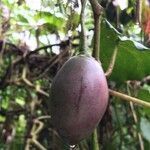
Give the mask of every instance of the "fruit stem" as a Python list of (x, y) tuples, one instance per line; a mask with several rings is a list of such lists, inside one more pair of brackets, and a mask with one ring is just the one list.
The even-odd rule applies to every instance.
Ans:
[(87, 0), (81, 0), (81, 5), (82, 5), (80, 17), (81, 27), (81, 40), (80, 44), (81, 42), (80, 47), (81, 47), (80, 50), (81, 55), (82, 54), (86, 54), (87, 52), (87, 40), (85, 26), (85, 8)]
[(92, 150), (99, 150), (99, 145), (97, 133), (97, 129), (95, 129), (92, 135)]
[(103, 9), (102, 7), (97, 0), (89, 0), (91, 4), (93, 12), (94, 18), (94, 43), (93, 52), (92, 56), (98, 61), (99, 61), (100, 45), (100, 24), (101, 16)]
[(122, 100), (124, 100), (130, 102), (130, 101), (136, 104), (141, 105), (146, 107), (150, 107), (150, 103), (139, 99), (134, 97), (132, 97), (122, 93), (109, 89), (109, 91), (110, 95), (120, 98)]

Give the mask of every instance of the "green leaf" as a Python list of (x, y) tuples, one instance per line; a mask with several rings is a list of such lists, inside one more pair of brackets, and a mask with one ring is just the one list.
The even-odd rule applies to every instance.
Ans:
[[(48, 25), (50, 30), (54, 29), (53, 30), (54, 32), (59, 30), (63, 29), (65, 23), (65, 19), (54, 14), (47, 12), (40, 12), (35, 15), (35, 20), (40, 23), (43, 23), (40, 25), (44, 25), (44, 29), (46, 24), (47, 25)], [(48, 27), (47, 28), (48, 30)]]
[(25, 101), (24, 101), (23, 97), (19, 97), (15, 99), (16, 103), (20, 105), (20, 106), (24, 106), (25, 105)]
[(114, 68), (111, 77), (110, 75), (110, 79), (114, 81), (118, 84), (121, 84), (128, 80), (140, 80), (144, 77), (150, 74), (150, 50), (146, 47), (140, 43), (137, 42), (124, 36), (120, 36), (122, 35), (109, 23), (105, 21), (102, 22), (101, 37), (101, 48), (100, 59), (102, 63), (102, 65), (105, 71), (106, 71), (108, 67), (116, 45), (118, 40), (120, 40), (118, 46), (118, 51)]
[(18, 13), (18, 17), (17, 15), (19, 21), (21, 22), (28, 23), (28, 21), (23, 15), (19, 14)]
[(80, 15), (76, 12), (74, 12), (68, 16), (68, 21), (67, 19), (66, 27), (67, 31), (72, 30), (74, 30), (78, 27), (80, 19)]
[(0, 117), (0, 122), (3, 122), (7, 119), (5, 117), (1, 116)]
[(146, 120), (148, 119), (142, 118), (141, 119), (140, 126), (142, 133), (143, 137), (150, 142), (150, 121)]
[(143, 99), (141, 100), (149, 101), (150, 103), (150, 91), (147, 89), (143, 88), (139, 90), (138, 94), (138, 98)]
[[(150, 102), (150, 86), (146, 85), (144, 85), (144, 87), (139, 90), (137, 96), (138, 98), (143, 100), (146, 101)], [(140, 113), (144, 115), (150, 116), (150, 109), (146, 107), (143, 108), (142, 106), (140, 109)]]

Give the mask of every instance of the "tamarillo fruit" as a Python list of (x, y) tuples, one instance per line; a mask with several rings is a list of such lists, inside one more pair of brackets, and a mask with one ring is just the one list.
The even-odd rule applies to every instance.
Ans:
[(76, 144), (91, 134), (100, 121), (104, 114), (108, 103), (108, 88), (106, 79), (105, 75), (101, 66), (94, 58), (86, 56), (82, 56), (78, 55), (80, 56), (75, 56), (68, 60), (57, 73), (52, 83), (50, 96), (51, 100), (50, 106), (51, 112), (52, 122), (56, 130), (64, 141), (71, 145)]

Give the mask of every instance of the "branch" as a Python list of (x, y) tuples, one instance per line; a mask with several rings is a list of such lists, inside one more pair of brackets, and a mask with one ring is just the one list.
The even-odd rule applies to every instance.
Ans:
[(13, 48), (19, 52), (21, 52), (21, 49), (17, 47), (17, 46), (12, 43), (6, 42), (6, 46), (7, 45)]
[(31, 54), (34, 54), (44, 49), (53, 48), (51, 47), (57, 46), (61, 46), (61, 43), (57, 43), (59, 44), (55, 44), (43, 46), (38, 48), (34, 50), (29, 52), (27, 55), (28, 58)]
[(36, 140), (34, 138), (32, 141), (37, 147), (38, 148), (40, 149), (38, 150), (45, 150), (47, 149)]
[(93, 11), (94, 15), (100, 16), (102, 12), (103, 7), (102, 9), (102, 7), (97, 0), (89, 0), (91, 4)]
[(86, 54), (87, 48), (87, 40), (86, 36), (85, 23), (85, 8), (87, 0), (81, 0), (82, 7), (80, 16), (81, 28), (81, 48), (80, 52), (84, 54)]
[(69, 50), (65, 50), (63, 51), (58, 55), (53, 56), (49, 61), (46, 67), (45, 69), (44, 67), (44, 71), (35, 79), (40, 79), (44, 77), (53, 66), (58, 62), (59, 62), (59, 61), (68, 51)]
[(15, 116), (26, 113), (28, 111), (24, 108), (20, 108), (15, 110), (9, 110), (7, 111), (6, 109), (2, 108), (0, 110), (0, 115), (3, 116), (10, 115)]
[(49, 94), (41, 89), (40, 87), (35, 85), (30, 81), (26, 78), (27, 71), (27, 67), (26, 65), (23, 69), (22, 76), (22, 78), (21, 78), (23, 82), (29, 86), (30, 87), (34, 88), (35, 89), (37, 93), (41, 94), (47, 97), (49, 97)]
[[(69, 45), (70, 44), (70, 40), (65, 40), (67, 41), (61, 41), (60, 43), (48, 45), (40, 47), (34, 50), (29, 52), (27, 55), (28, 58), (29, 56), (38, 52), (44, 49), (46, 49), (51, 48), (55, 46), (64, 47)], [(76, 46), (76, 44), (74, 45), (72, 42), (71, 44), (75, 46)]]
[(27, 143), (25, 149), (25, 150), (29, 150), (31, 144), (34, 144), (38, 149), (42, 150), (46, 150), (46, 148), (40, 143), (38, 142), (40, 141), (37, 141), (39, 134), (43, 128), (44, 127), (44, 123), (40, 121), (37, 119), (36, 120), (35, 118), (34, 123), (32, 127), (30, 135), (32, 136), (29, 138), (28, 137)]
[(147, 107), (150, 107), (150, 103), (139, 99), (137, 98), (132, 97), (122, 93), (109, 89), (110, 96), (111, 95), (117, 97), (121, 99), (129, 102), (132, 101), (133, 103)]
[(99, 61), (100, 45), (100, 18), (103, 10), (101, 5), (99, 4), (97, 0), (89, 0), (91, 4), (94, 16), (94, 45), (93, 52), (92, 56), (97, 60)]

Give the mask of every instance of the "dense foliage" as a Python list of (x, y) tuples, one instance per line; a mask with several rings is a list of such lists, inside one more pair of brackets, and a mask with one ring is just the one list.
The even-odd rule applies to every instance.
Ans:
[[(13, 150), (30, 149), (49, 149), (56, 150), (69, 149), (68, 145), (62, 142), (62, 141), (52, 125), (49, 112), (47, 105), (50, 102), (49, 93), (52, 81), (57, 72), (64, 63), (67, 60), (72, 56), (79, 54), (82, 43), (80, 38), (81, 32), (80, 12), (81, 6), (77, 0), (7, 0), (1, 0), (0, 5), (0, 149), (9, 149)], [(142, 20), (138, 21), (138, 15), (134, 0), (128, 0), (128, 5), (123, 9), (121, 4), (115, 4), (116, 0), (98, 0), (104, 9), (101, 22), (100, 43), (100, 60), (105, 71), (106, 71), (110, 63), (114, 51), (117, 46), (118, 50), (114, 68), (112, 73), (108, 80), (109, 87), (116, 90), (138, 98), (142, 100), (150, 102), (150, 14), (150, 5), (148, 0), (143, 0), (142, 7)], [(105, 150), (110, 149), (129, 150), (150, 150), (150, 109), (146, 107), (135, 105), (131, 102), (125, 102), (118, 98), (110, 96), (108, 108), (102, 120), (97, 129), (97, 134), (98, 144), (100, 148)], [(88, 1), (85, 12), (86, 18), (85, 22), (87, 38), (88, 52), (91, 55), (93, 44), (93, 16), (90, 4)], [(83, 150), (94, 149), (93, 135), (76, 146), (77, 149)]]

